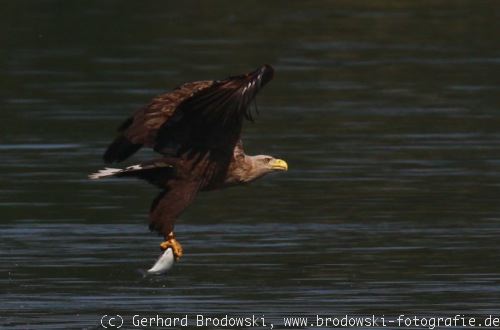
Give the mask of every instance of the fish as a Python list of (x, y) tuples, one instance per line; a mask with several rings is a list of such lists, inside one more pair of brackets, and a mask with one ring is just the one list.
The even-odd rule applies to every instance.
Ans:
[(153, 266), (149, 269), (146, 272), (147, 275), (161, 275), (166, 273), (171, 269), (172, 269), (175, 262), (175, 259), (174, 254), (172, 248), (169, 247), (161, 254)]

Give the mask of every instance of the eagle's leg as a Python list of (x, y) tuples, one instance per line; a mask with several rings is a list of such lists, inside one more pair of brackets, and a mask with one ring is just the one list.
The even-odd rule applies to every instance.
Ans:
[(183, 250), (181, 244), (176, 240), (175, 235), (172, 231), (164, 238), (167, 240), (160, 244), (161, 249), (164, 251), (168, 249), (169, 247), (172, 248), (173, 253), (176, 261), (178, 261), (183, 255)]

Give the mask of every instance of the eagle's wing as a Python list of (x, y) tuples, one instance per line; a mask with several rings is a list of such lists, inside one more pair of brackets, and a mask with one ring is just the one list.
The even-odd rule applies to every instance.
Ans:
[(120, 126), (119, 130), (120, 134), (107, 150), (104, 156), (105, 162), (123, 161), (144, 145), (152, 147), (157, 151), (163, 154), (181, 154), (187, 151), (210, 150), (216, 149), (227, 151), (232, 151), (241, 131), (243, 118), (252, 119), (248, 106), (262, 86), (272, 79), (273, 70), (270, 66), (266, 65), (248, 74), (231, 77), (221, 81), (208, 81), (185, 84), (173, 92), (161, 95), (156, 98), (146, 107), (138, 111)]
[(177, 217), (191, 204), (199, 190), (200, 183), (195, 181), (179, 181), (170, 184), (168, 188), (164, 190), (156, 197), (151, 206), (150, 213), (150, 222), (149, 229), (157, 231), (165, 236), (173, 231), (174, 223)]
[(162, 125), (170, 119), (174, 115), (175, 111), (182, 102), (191, 97), (200, 91), (213, 85), (214, 81), (199, 81), (184, 84), (172, 91), (157, 96), (146, 106), (138, 110), (130, 117), (125, 120), (118, 128), (118, 135), (114, 141), (110, 144), (103, 156), (105, 163), (120, 162), (129, 157), (144, 145), (152, 147), (154, 146), (158, 131)]

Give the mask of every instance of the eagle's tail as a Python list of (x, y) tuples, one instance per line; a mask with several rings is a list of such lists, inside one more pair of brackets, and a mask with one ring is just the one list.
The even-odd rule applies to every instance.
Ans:
[(162, 187), (170, 179), (175, 175), (175, 160), (163, 158), (136, 165), (133, 165), (122, 169), (118, 168), (105, 168), (89, 175), (88, 177), (93, 180), (109, 177), (136, 177), (147, 181), (157, 186)]
[(103, 169), (102, 169), (97, 172), (90, 174), (88, 177), (93, 180), (97, 179), (101, 179), (101, 178), (114, 176), (119, 173), (121, 173), (125, 170), (121, 169), (115, 168), (105, 168)]

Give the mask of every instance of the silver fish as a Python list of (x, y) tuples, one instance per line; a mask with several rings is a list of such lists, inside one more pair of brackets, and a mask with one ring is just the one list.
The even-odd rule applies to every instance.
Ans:
[(153, 266), (148, 270), (147, 269), (147, 274), (152, 275), (160, 275), (165, 273), (170, 270), (173, 266), (175, 262), (175, 260), (172, 248), (168, 248), (161, 254)]

